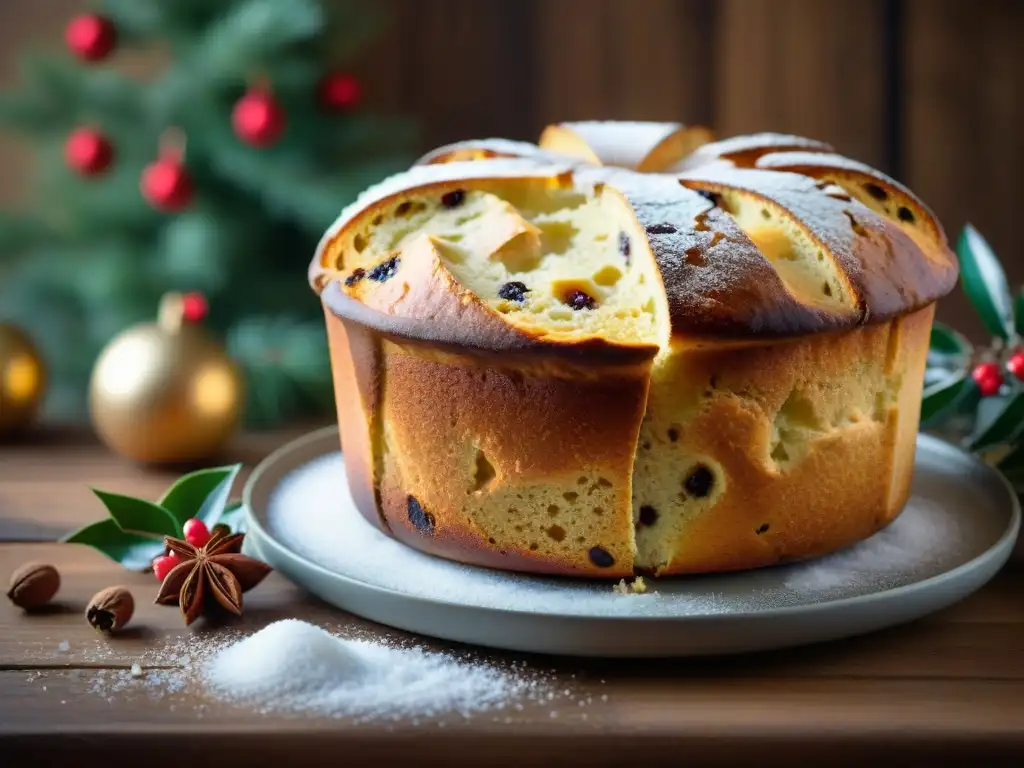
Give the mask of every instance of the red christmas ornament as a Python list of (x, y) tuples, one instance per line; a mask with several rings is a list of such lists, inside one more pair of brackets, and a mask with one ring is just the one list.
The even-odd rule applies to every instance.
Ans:
[(318, 91), (318, 98), (321, 105), (326, 108), (333, 111), (346, 111), (355, 107), (361, 97), (361, 85), (355, 76), (345, 73), (331, 73), (324, 77), (320, 84)]
[(191, 176), (186, 166), (178, 158), (164, 157), (153, 162), (144, 168), (140, 182), (140, 189), (148, 201), (157, 209), (169, 212), (178, 211), (188, 206), (193, 197), (193, 185)]
[(65, 41), (71, 52), (84, 61), (93, 62), (105, 59), (114, 49), (117, 38), (116, 29), (110, 21), (102, 16), (93, 14), (83, 14), (72, 19), (65, 29)]
[(236, 104), (233, 111), (233, 124), (236, 135), (245, 142), (258, 147), (270, 146), (278, 140), (286, 128), (287, 115), (270, 92), (262, 90), (250, 90)]
[(997, 364), (993, 363), (986, 363), (978, 365), (974, 368), (971, 375), (978, 387), (980, 392), (983, 397), (989, 397), (997, 395), (1004, 382), (1004, 380)]
[(101, 174), (108, 169), (112, 162), (114, 154), (113, 147), (107, 138), (100, 132), (87, 128), (79, 128), (70, 135), (65, 144), (65, 159), (68, 166), (83, 176), (93, 176)]
[(208, 313), (208, 304), (203, 294), (198, 292), (186, 293), (182, 298), (182, 317), (185, 322), (192, 323), (198, 323), (205, 319)]
[(1024, 351), (1019, 350), (1013, 354), (1007, 363), (1007, 370), (1018, 379), (1024, 380)]

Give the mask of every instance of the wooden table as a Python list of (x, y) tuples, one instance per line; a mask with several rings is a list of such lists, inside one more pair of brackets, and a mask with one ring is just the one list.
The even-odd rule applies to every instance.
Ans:
[[(734, 658), (633, 662), (527, 658), (528, 663), (557, 670), (559, 682), (594, 703), (552, 718), (550, 708), (533, 703), (501, 717), (483, 715), (439, 728), (435, 720), (389, 726), (260, 715), (189, 696), (157, 700), (129, 690), (108, 699), (89, 692), (89, 680), (109, 669), (126, 669), (148, 648), (188, 634), (175, 610), (151, 605), (156, 586), (152, 576), (128, 573), (87, 548), (53, 543), (63, 532), (104, 515), (88, 486), (156, 498), (176, 474), (130, 467), (81, 434), (45, 432), (20, 445), (0, 447), (0, 577), (29, 559), (55, 563), (64, 576), (57, 606), (42, 615), (27, 616), (6, 601), (0, 601), (0, 765), (9, 766), (63, 759), (63, 765), (263, 765), (556, 765), (761, 764), (800, 759), (804, 765), (862, 764), (875, 759), (992, 765), (1024, 761), (1024, 572), (1004, 571), (985, 589), (952, 609), (913, 624), (863, 638), (794, 650)], [(255, 629), (284, 616), (382, 630), (318, 602), (275, 574), (247, 596), (243, 629)], [(95, 634), (81, 612), (93, 593), (117, 582), (131, 587), (139, 605), (130, 631), (109, 640)], [(303, 429), (283, 433), (242, 437), (228, 457), (251, 465)], [(97, 664), (83, 650), (109, 646), (109, 656)]]

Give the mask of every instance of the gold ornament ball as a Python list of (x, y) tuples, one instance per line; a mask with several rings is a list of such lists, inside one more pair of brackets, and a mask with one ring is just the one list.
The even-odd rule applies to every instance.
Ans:
[(30, 424), (38, 412), (43, 401), (47, 383), (47, 369), (37, 349), (27, 334), (18, 325), (0, 322), (0, 437), (8, 436), (22, 430)]
[(189, 462), (214, 457), (238, 428), (244, 404), (243, 383), (238, 369), (219, 343), (209, 336), (197, 319), (187, 317), (185, 296), (175, 293), (162, 298), (158, 322), (134, 326), (113, 339), (97, 359), (90, 382), (90, 408), (94, 428), (105, 444), (115, 452), (135, 462), (154, 464)]

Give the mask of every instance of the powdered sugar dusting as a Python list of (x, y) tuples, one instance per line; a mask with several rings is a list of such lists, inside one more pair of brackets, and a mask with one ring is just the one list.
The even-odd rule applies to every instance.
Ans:
[(992, 544), (990, 528), (963, 520), (963, 507), (947, 502), (957, 494), (951, 488), (913, 496), (904, 512), (887, 529), (839, 554), (813, 561), (748, 572), (697, 577), (648, 579), (648, 593), (626, 596), (616, 593), (613, 582), (548, 578), (469, 566), (429, 556), (394, 540), (369, 525), (351, 504), (340, 453), (331, 453), (306, 464), (287, 476), (270, 497), (267, 525), (269, 533), (284, 546), (325, 568), (363, 582), (426, 600), (449, 602), (486, 609), (510, 610), (552, 615), (611, 617), (660, 617), (705, 616), (765, 610), (857, 596), (913, 583), (942, 573), (985, 551)]

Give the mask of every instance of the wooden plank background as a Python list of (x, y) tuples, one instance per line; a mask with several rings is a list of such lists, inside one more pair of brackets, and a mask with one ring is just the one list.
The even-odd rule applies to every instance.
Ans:
[[(1024, 283), (1024, 229), (1016, 222), (1022, 205), (1024, 90), (1024, 2), (1015, 0), (432, 0), (388, 0), (393, 20), (385, 34), (352, 65), (365, 81), (366, 108), (413, 115), (423, 123), (421, 150), (446, 141), (490, 135), (534, 140), (545, 123), (562, 119), (602, 118), (679, 120), (710, 125), (721, 134), (760, 130), (788, 131), (828, 140), (844, 153), (871, 163), (909, 184), (934, 208), (952, 237), (970, 220), (990, 240), (1017, 286)], [(0, 3), (0, 82), (10, 81), (19, 48), (41, 42), (57, 46), (70, 11), (87, 6), (86, 0), (52, 0), (46, 3)], [(14, 200), (27, 172), (16, 151), (0, 143), (0, 201)], [(977, 337), (981, 329), (961, 295), (943, 301), (939, 316)]]

